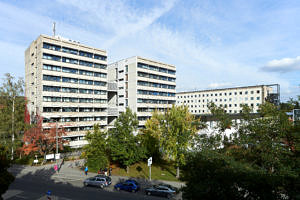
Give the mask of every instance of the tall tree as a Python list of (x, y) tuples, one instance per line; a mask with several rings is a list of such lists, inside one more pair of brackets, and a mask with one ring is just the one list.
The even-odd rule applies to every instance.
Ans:
[(15, 78), (8, 73), (5, 76), (2, 86), (0, 88), (0, 104), (1, 108), (0, 119), (0, 133), (2, 134), (3, 142), (7, 142), (6, 138), (11, 138), (11, 157), (13, 160), (15, 145), (15, 137), (19, 138), (23, 132), (25, 127), (24, 117), (25, 109), (24, 86), (24, 81), (20, 78), (16, 81), (13, 79)]
[(44, 129), (42, 126), (42, 118), (40, 118), (39, 117), (37, 125), (29, 129), (24, 133), (23, 140), (24, 143), (22, 148), (21, 149), (22, 152), (26, 155), (33, 153), (39, 153), (44, 156), (44, 162), (46, 158), (46, 154), (50, 153), (56, 150), (56, 146), (58, 143), (58, 148), (63, 149), (63, 144), (67, 143), (67, 141), (63, 139), (62, 135), (63, 136), (66, 135), (65, 131), (63, 126), (60, 126), (55, 123), (50, 123), (50, 129)]
[(160, 147), (166, 159), (170, 159), (176, 162), (177, 170), (177, 177), (179, 177), (179, 166), (185, 163), (185, 154), (189, 148), (193, 147), (193, 139), (195, 138), (197, 130), (200, 128), (200, 122), (194, 118), (194, 116), (190, 114), (187, 107), (181, 106), (174, 106), (173, 104), (172, 108), (163, 113), (156, 111), (152, 114), (152, 116), (146, 123), (144, 132), (151, 135), (159, 140)]
[(88, 132), (85, 137), (89, 144), (88, 143), (85, 147), (84, 145), (85, 158), (87, 159), (87, 164), (89, 168), (95, 170), (95, 171), (100, 169), (100, 168), (104, 169), (108, 164), (109, 160), (108, 159), (108, 154), (106, 137), (107, 135), (106, 133), (101, 131), (99, 127), (99, 125), (94, 125), (94, 129), (93, 132), (88, 131)]
[(109, 137), (108, 139), (110, 155), (112, 160), (119, 162), (119, 164), (127, 168), (127, 174), (129, 171), (129, 166), (134, 163), (139, 161), (145, 157), (145, 152), (139, 143), (138, 138), (135, 134), (137, 132), (138, 122), (136, 114), (132, 112), (128, 107), (125, 112), (120, 114), (114, 125), (115, 127), (109, 133)]

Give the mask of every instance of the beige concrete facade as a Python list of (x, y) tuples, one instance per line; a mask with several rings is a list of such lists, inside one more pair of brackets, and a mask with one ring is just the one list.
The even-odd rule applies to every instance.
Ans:
[(58, 36), (54, 37), (44, 35), (40, 35), (36, 40), (31, 43), (29, 47), (25, 52), (25, 95), (28, 101), (28, 110), (33, 120), (36, 115), (40, 115), (44, 118), (43, 127), (45, 128), (49, 127), (49, 122), (54, 121), (64, 126), (67, 132), (68, 139), (77, 143), (82, 140), (87, 130), (91, 130), (94, 124), (98, 123), (103, 128), (107, 128), (107, 53), (103, 50), (86, 46), (74, 41), (69, 40)]
[(159, 62), (136, 56), (130, 58), (124, 59), (108, 65), (108, 81), (117, 83), (118, 90), (117, 97), (118, 112), (124, 112), (127, 106), (133, 111), (137, 113), (140, 127), (144, 126), (147, 119), (151, 117), (151, 113), (156, 109), (163, 111), (175, 104), (176, 76), (176, 66)]
[(176, 105), (184, 105), (188, 106), (189, 110), (192, 114), (199, 115), (203, 115), (210, 114), (208, 107), (208, 103), (212, 102), (218, 106), (222, 106), (228, 114), (240, 113), (242, 109), (242, 104), (246, 104), (252, 108), (253, 113), (257, 113), (259, 105), (265, 102), (268, 95), (273, 92), (273, 88), (265, 85), (258, 85), (256, 86), (252, 86), (229, 88), (222, 89), (204, 90), (200, 91), (180, 92), (176, 93)]

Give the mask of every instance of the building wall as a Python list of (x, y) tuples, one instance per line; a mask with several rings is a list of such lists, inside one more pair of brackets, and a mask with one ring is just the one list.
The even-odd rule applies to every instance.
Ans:
[[(118, 102), (119, 112), (124, 112), (127, 106), (134, 112), (136, 112), (140, 123), (138, 124), (142, 127), (155, 109), (160, 109), (161, 112), (175, 104), (176, 74), (176, 68), (175, 66), (139, 57), (132, 57), (130, 58), (124, 59), (115, 63), (110, 64), (108, 68), (117, 68), (118, 74)], [(140, 67), (142, 63), (145, 67)]]
[(99, 123), (102, 128), (106, 128), (107, 124), (107, 60), (106, 62), (107, 55), (106, 51), (90, 47), (59, 37), (53, 37), (42, 35), (33, 41), (25, 53), (25, 92), (28, 102), (28, 109), (33, 120), (35, 115), (39, 115), (44, 118), (43, 125), (44, 128), (49, 128), (52, 122), (56, 122), (60, 125), (64, 126), (67, 132), (67, 137), (71, 140), (79, 140), (85, 135), (86, 131), (92, 129), (94, 124)]
[(176, 94), (176, 105), (184, 105), (188, 106), (189, 110), (192, 114), (201, 115), (210, 114), (208, 107), (209, 102), (213, 102), (218, 106), (224, 107), (227, 113), (239, 113), (242, 109), (242, 104), (245, 104), (249, 106), (253, 109), (253, 113), (256, 113), (259, 105), (265, 102), (265, 98), (267, 97), (268, 93), (272, 92), (272, 88), (264, 85), (260, 85), (258, 86), (252, 86), (231, 88), (210, 90), (197, 91), (187, 92), (180, 92)]

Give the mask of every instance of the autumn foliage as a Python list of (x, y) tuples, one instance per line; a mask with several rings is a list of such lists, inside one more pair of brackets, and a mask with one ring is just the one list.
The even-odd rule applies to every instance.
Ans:
[(36, 125), (25, 132), (23, 137), (23, 141), (24, 143), (22, 148), (21, 149), (22, 152), (26, 155), (33, 153), (40, 153), (40, 154), (45, 156), (47, 154), (56, 150), (56, 132), (57, 130), (58, 144), (59, 149), (63, 149), (63, 144), (66, 143), (66, 139), (65, 141), (62, 136), (66, 135), (65, 134), (64, 128), (61, 126), (56, 126), (56, 123), (49, 123), (50, 129), (43, 129), (42, 124), (42, 120), (40, 119)]

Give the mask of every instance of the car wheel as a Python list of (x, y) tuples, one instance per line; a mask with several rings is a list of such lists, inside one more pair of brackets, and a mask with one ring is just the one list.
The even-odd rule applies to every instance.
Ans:
[(171, 197), (171, 195), (169, 194), (167, 194), (167, 199), (170, 199)]
[(151, 192), (147, 192), (146, 194), (150, 196), (151, 194)]
[(133, 189), (133, 190), (130, 191), (133, 193), (135, 193), (137, 191)]
[(86, 183), (84, 183), (85, 188), (87, 186), (89, 185)]
[(103, 189), (104, 187), (104, 185), (102, 184), (100, 184), (100, 188)]
[(120, 187), (115, 188), (119, 191), (120, 191)]

